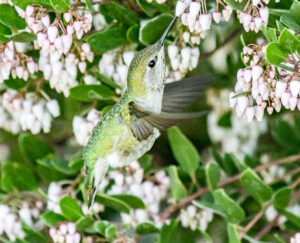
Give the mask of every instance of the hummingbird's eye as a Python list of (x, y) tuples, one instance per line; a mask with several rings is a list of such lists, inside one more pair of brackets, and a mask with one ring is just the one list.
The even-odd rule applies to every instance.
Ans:
[(156, 63), (155, 60), (151, 60), (148, 64), (149, 67), (152, 68), (154, 67)]

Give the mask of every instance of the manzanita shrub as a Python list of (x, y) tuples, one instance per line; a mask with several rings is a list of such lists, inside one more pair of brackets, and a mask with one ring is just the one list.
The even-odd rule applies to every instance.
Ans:
[[(1, 162), (0, 199), (0, 242), (52, 242), (56, 243), (129, 242), (159, 242), (163, 243), (186, 242), (285, 242), (300, 243), (300, 206), (300, 2), (296, 0), (132, 0), (125, 1), (59, 0), (0, 0), (0, 158)], [(109, 170), (96, 197), (94, 206), (89, 211), (82, 151), (97, 123), (119, 98), (125, 89), (128, 69), (135, 52), (155, 42), (161, 35), (175, 14), (179, 17), (166, 42), (167, 83), (203, 73), (213, 74), (214, 82), (206, 93), (206, 102), (202, 97), (192, 105), (191, 110), (210, 110), (205, 118), (191, 120), (166, 130), (150, 152), (127, 167)]]

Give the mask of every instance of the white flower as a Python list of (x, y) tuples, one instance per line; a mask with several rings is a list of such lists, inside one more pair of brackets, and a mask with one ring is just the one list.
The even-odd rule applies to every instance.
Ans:
[(213, 12), (213, 17), (214, 21), (218, 24), (220, 22), (221, 18), (221, 13), (219, 12)]
[(175, 15), (178, 16), (182, 15), (187, 7), (185, 3), (183, 1), (179, 0), (176, 5)]
[(52, 100), (48, 101), (46, 105), (48, 110), (51, 114), (54, 117), (58, 117), (60, 114), (60, 110), (59, 105), (57, 101), (58, 100)]
[(206, 30), (210, 29), (212, 18), (211, 14), (201, 14), (199, 19), (200, 21), (201, 28), (202, 30)]
[(189, 7), (189, 12), (191, 16), (198, 16), (200, 9), (201, 6), (199, 2), (191, 2), (190, 6)]

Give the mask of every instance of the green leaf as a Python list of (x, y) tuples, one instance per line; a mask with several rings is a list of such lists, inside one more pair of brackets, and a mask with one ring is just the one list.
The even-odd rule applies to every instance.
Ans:
[(8, 4), (0, 4), (0, 22), (8, 27), (15, 29), (21, 30), (26, 28), (26, 25), (25, 20), (20, 17), (14, 7)]
[(173, 219), (172, 219), (169, 225), (165, 224), (162, 226), (160, 236), (159, 243), (174, 243), (177, 235), (178, 229), (178, 221)]
[(26, 243), (28, 242), (33, 243), (38, 243), (43, 242), (48, 243), (49, 241), (45, 234), (41, 232), (35, 231), (28, 226), (22, 219), (21, 222), (22, 228), (26, 235), (25, 240)]
[(65, 196), (65, 197), (61, 199), (59, 203), (63, 216), (67, 219), (71, 221), (77, 221), (82, 215), (82, 213), (80, 207), (75, 199), (69, 196)]
[(300, 2), (296, 0), (295, 0), (292, 5), (289, 12), (285, 14), (281, 17), (281, 22), (282, 22), (288, 26), (288, 27), (293, 29), (297, 31), (300, 31), (300, 22), (299, 18), (300, 14)]
[(298, 136), (292, 136), (289, 134), (294, 134), (294, 130), (292, 126), (287, 122), (281, 119), (276, 119), (274, 128), (272, 134), (275, 140), (281, 145), (285, 147), (294, 149), (298, 149), (300, 144), (300, 140), (296, 137)]
[(225, 0), (225, 2), (231, 6), (234, 10), (243, 11), (244, 8), (247, 2), (248, 1), (244, 0), (240, 2), (241, 1), (231, 0)]
[(116, 226), (113, 224), (107, 221), (103, 221), (105, 220), (98, 222), (94, 225), (95, 230), (102, 235), (106, 237), (105, 238), (110, 240), (114, 238), (116, 236), (117, 232)]
[(289, 204), (292, 192), (292, 190), (288, 187), (285, 187), (281, 188), (274, 193), (273, 200), (273, 204), (274, 208), (279, 209), (285, 209)]
[(264, 25), (263, 26), (262, 24), (261, 29), (264, 35), (268, 42), (277, 42), (276, 28), (275, 30), (275, 28), (271, 28), (267, 27)]
[(26, 84), (27, 84), (29, 83), (25, 81), (22, 79), (18, 79), (20, 78), (13, 79), (11, 76), (8, 80), (4, 80), (4, 84), (9, 88), (13, 89), (18, 90), (26, 86)]
[(19, 145), (20, 150), (23, 156), (33, 163), (38, 159), (42, 158), (49, 154), (53, 154), (54, 152), (53, 148), (47, 143), (40, 139), (36, 136), (27, 134), (21, 134), (18, 139)]
[(172, 197), (177, 200), (179, 200), (187, 196), (187, 192), (186, 189), (182, 183), (178, 176), (177, 168), (174, 166), (170, 166), (168, 169), (168, 173), (170, 178), (171, 190)]
[(92, 3), (92, 0), (86, 0), (85, 3), (86, 1), (86, 5), (89, 11), (92, 12), (94, 11)]
[(58, 223), (66, 221), (66, 217), (65, 219), (63, 216), (52, 211), (49, 211), (44, 213), (40, 216), (44, 223), (49, 227), (53, 227)]
[(121, 88), (118, 84), (114, 83), (116, 82), (114, 81), (110, 78), (107, 77), (101, 73), (97, 70), (95, 73), (96, 76), (99, 80), (100, 81), (105, 84), (113, 88)]
[(66, 175), (73, 175), (77, 173), (78, 171), (78, 170), (70, 168), (68, 165), (68, 161), (60, 159), (56, 157), (52, 154), (47, 155), (47, 156), (37, 160), (38, 163), (42, 165), (47, 167), (52, 168)]
[(79, 170), (83, 167), (84, 163), (84, 161), (82, 157), (78, 157), (80, 158), (77, 158), (73, 160), (70, 161), (68, 165), (69, 167), (75, 170)]
[(31, 42), (35, 40), (36, 40), (37, 37), (36, 34), (31, 33), (27, 32), (22, 32), (18, 33), (10, 37), (10, 39), (16, 42)]
[(171, 13), (171, 11), (167, 4), (166, 3), (162, 4), (158, 4), (156, 1), (152, 1), (151, 3), (146, 0), (138, 0), (136, 1), (140, 8), (144, 11), (147, 16), (152, 17), (154, 16), (155, 10), (157, 10), (162, 13)]
[(104, 194), (97, 194), (95, 200), (100, 203), (119, 212), (121, 212), (129, 214), (130, 212), (130, 206), (126, 203), (125, 202), (118, 199), (112, 196), (111, 196)]
[(144, 203), (140, 198), (133, 195), (127, 194), (114, 194), (116, 195), (111, 195), (111, 196), (120, 200), (124, 202), (130, 206), (131, 208), (138, 209), (144, 209), (145, 207)]
[(16, 189), (21, 190), (19, 191), (33, 190), (37, 188), (37, 184), (36, 179), (33, 173), (29, 168), (24, 165), (20, 163), (12, 162), (7, 162), (2, 164), (1, 177), (1, 186), (3, 190), (10, 192)]
[(100, 5), (100, 11), (103, 15), (108, 16), (121, 22), (126, 24), (131, 25), (137, 24), (139, 20), (138, 16), (135, 12), (130, 9), (123, 6), (115, 2), (110, 2)]
[(213, 195), (217, 208), (224, 214), (226, 219), (231, 223), (239, 223), (244, 220), (245, 216), (245, 213), (238, 203), (236, 203), (233, 199), (228, 196), (224, 190), (225, 189), (219, 189), (215, 191), (214, 190)]
[(167, 27), (170, 23), (172, 19), (171, 15), (165, 14), (161, 14), (149, 20), (145, 20), (145, 21), (141, 23), (141, 26), (139, 32), (139, 38), (140, 42), (146, 45), (148, 45), (152, 44), (160, 38), (164, 32)]
[(0, 24), (0, 33), (1, 37), (3, 35), (11, 35), (12, 32), (11, 32), (10, 28), (9, 28), (5, 25), (1, 23)]
[(51, 0), (11, 0), (12, 3), (17, 6), (24, 10), (25, 10), (28, 5), (37, 4), (41, 5), (46, 8), (50, 8), (52, 7), (50, 1)]
[(169, 128), (167, 132), (170, 145), (175, 158), (180, 165), (181, 169), (193, 177), (196, 170), (199, 165), (200, 159), (200, 157), (197, 150), (193, 144), (189, 140), (179, 129), (178, 127), (171, 127), (173, 128)]
[(61, 12), (66, 12), (70, 7), (70, 0), (50, 0), (52, 6), (56, 11)]
[(80, 101), (91, 102), (95, 100), (95, 94), (97, 94), (98, 95), (97, 99), (108, 100), (114, 99), (113, 98), (113, 91), (106, 86), (104, 85), (88, 85), (82, 84), (80, 85), (79, 85), (70, 89), (70, 97), (75, 100)]
[(227, 216), (217, 207), (218, 206), (214, 204), (214, 200), (212, 197), (213, 201), (205, 199), (203, 199), (196, 201), (195, 200), (191, 202), (195, 205), (195, 206), (205, 210), (208, 210), (225, 218)]
[(221, 173), (220, 169), (218, 165), (214, 163), (208, 163), (205, 171), (207, 183), (211, 191), (215, 190), (217, 188), (218, 184), (219, 181), (221, 177)]
[(128, 42), (126, 36), (126, 32), (127, 30), (123, 27), (118, 26), (120, 25), (114, 24), (104, 30), (102, 30), (91, 35), (87, 38), (87, 42), (89, 43), (91, 47), (94, 51), (103, 53), (121, 46), (127, 44)]
[(232, 97), (233, 98), (237, 98), (241, 96), (245, 96), (251, 94), (251, 90), (246, 90), (248, 91), (244, 91), (237, 94)]
[(241, 242), (239, 236), (236, 226), (237, 225), (230, 224), (230, 222), (227, 226), (228, 240), (229, 243), (239, 243)]
[(149, 170), (152, 164), (153, 156), (150, 154), (145, 154), (140, 158), (138, 160), (139, 162), (141, 167), (143, 168), (145, 174), (148, 170)]
[(231, 155), (233, 154), (226, 153), (224, 157), (223, 164), (224, 171), (229, 175), (233, 175), (237, 173), (238, 173), (238, 168), (236, 166), (236, 162), (235, 164), (234, 157)]
[(152, 222), (145, 222), (138, 224), (136, 228), (136, 233), (141, 235), (143, 234), (147, 234), (156, 233), (160, 231)]
[(278, 210), (278, 212), (286, 217), (287, 219), (300, 228), (299, 225), (300, 227), (300, 217), (297, 215), (291, 212), (286, 209), (282, 209), (284, 210)]
[(129, 40), (127, 41), (134, 43), (139, 42), (139, 27), (138, 25), (134, 25), (129, 28), (128, 29), (126, 35), (127, 39)]
[(266, 49), (266, 58), (269, 63), (274, 65), (278, 65), (281, 63), (286, 61), (287, 55), (288, 54), (285, 54), (283, 50), (279, 47), (278, 43), (272, 42), (273, 43), (269, 43)]
[(292, 54), (296, 52), (300, 47), (300, 42), (289, 30), (285, 28), (281, 33), (279, 39), (279, 45), (281, 49), (285, 51), (289, 54)]
[(78, 231), (82, 231), (86, 229), (87, 228), (88, 228), (93, 225), (94, 221), (93, 217), (88, 215), (89, 216), (83, 216), (79, 219), (76, 222), (76, 228)]
[(262, 181), (259, 177), (252, 169), (249, 168), (243, 172), (240, 179), (241, 183), (243, 186), (248, 192), (257, 202), (262, 203), (270, 199), (272, 195), (272, 188), (270, 187)]

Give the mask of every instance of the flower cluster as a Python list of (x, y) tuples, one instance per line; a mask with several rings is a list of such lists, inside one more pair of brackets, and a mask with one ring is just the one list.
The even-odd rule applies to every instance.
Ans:
[(21, 219), (27, 225), (35, 230), (40, 230), (43, 226), (43, 222), (39, 218), (43, 205), (42, 201), (36, 201), (33, 206), (29, 206), (27, 202), (23, 202), (23, 203), (17, 213), (14, 213), (9, 206), (4, 204), (0, 204), (0, 235), (6, 235), (10, 241), (14, 242), (18, 238), (24, 238), (26, 235), (22, 228)]
[(180, 217), (181, 223), (183, 227), (188, 227), (192, 230), (194, 231), (198, 229), (205, 231), (207, 228), (208, 224), (212, 221), (213, 217), (213, 213), (210, 211), (206, 210), (202, 210), (198, 208), (197, 208), (193, 205), (189, 205), (186, 209), (181, 211)]
[(9, 79), (11, 74), (13, 79), (18, 78), (27, 81), (29, 77), (29, 75), (38, 71), (38, 65), (35, 63), (31, 57), (29, 57), (20, 51), (18, 51), (18, 45), (12, 41), (9, 42), (0, 44), (0, 83), (1, 83), (5, 80)]
[[(255, 116), (258, 121), (262, 121), (265, 109), (271, 115), (275, 109), (278, 113), (283, 106), (287, 109), (294, 110), (298, 105), (298, 109), (300, 109), (300, 101), (299, 97), (300, 93), (300, 78), (296, 73), (279, 69), (280, 80), (276, 78), (274, 66), (265, 63), (264, 57), (265, 53), (265, 45), (249, 45), (244, 47), (243, 51), (244, 55), (244, 62), (250, 65), (245, 68), (238, 71), (237, 76), (237, 82), (235, 88), (235, 92), (230, 93), (230, 101), (231, 107), (235, 107), (238, 117), (245, 117), (250, 122)], [(297, 61), (293, 55), (289, 55), (289, 61), (294, 64)]]
[[(176, 5), (176, 16), (181, 16), (181, 21), (184, 25), (188, 27), (190, 32), (200, 34), (200, 37), (203, 38), (206, 36), (206, 32), (211, 28), (212, 18), (217, 23), (219, 23), (223, 14), (225, 21), (229, 20), (233, 10), (229, 5), (225, 5), (222, 1), (217, 1), (216, 8), (213, 14), (209, 13), (207, 9), (205, 0), (200, 2), (196, 1), (186, 0), (179, 0)], [(219, 4), (222, 4), (224, 8), (223, 7), (222, 14), (219, 10)]]
[(300, 232), (298, 233), (297, 233), (290, 239), (290, 243), (300, 243)]
[(80, 145), (84, 146), (87, 144), (88, 140), (92, 133), (93, 129), (100, 119), (100, 112), (95, 109), (91, 109), (87, 115), (86, 119), (85, 119), (80, 116), (75, 116), (73, 120), (73, 130), (76, 140)]
[(168, 73), (166, 80), (166, 82), (170, 82), (175, 80), (179, 80), (183, 78), (189, 70), (190, 71), (197, 67), (199, 60), (200, 52), (198, 47), (190, 48), (192, 47), (188, 47), (182, 48), (179, 52), (179, 47), (175, 45), (169, 45), (168, 48), (168, 56), (169, 58), (172, 71)]
[(143, 180), (144, 174), (144, 170), (140, 166), (138, 162), (134, 162), (130, 164), (130, 165), (123, 169), (118, 170), (110, 171), (101, 185), (102, 189), (106, 187), (111, 179), (115, 182), (107, 192), (109, 194), (131, 194), (136, 196), (143, 200), (143, 201), (147, 209), (137, 209), (131, 211), (130, 215), (126, 214), (121, 214), (122, 219), (124, 223), (130, 224), (134, 226), (141, 222), (152, 220), (156, 221), (157, 224), (161, 224), (157, 216), (159, 212), (160, 208), (160, 204), (162, 200), (166, 199), (169, 187), (170, 181), (169, 177), (162, 170), (157, 172), (151, 179)]
[(250, 31), (249, 30), (257, 32), (259, 31), (262, 25), (263, 25), (267, 26), (268, 22), (269, 15), (269, 11), (268, 7), (264, 6), (264, 4), (268, 4), (270, 0), (251, 0), (251, 4), (247, 5), (248, 7), (238, 14), (238, 17), (246, 32)]
[(129, 66), (134, 56), (134, 52), (130, 51), (124, 51), (122, 54), (119, 49), (115, 51), (111, 51), (111, 52), (104, 53), (99, 63), (99, 69), (102, 74), (108, 77), (113, 79), (114, 81), (124, 89), (127, 87), (127, 75)]
[(218, 125), (220, 118), (230, 111), (228, 99), (229, 91), (225, 89), (219, 92), (215, 90), (211, 89), (208, 93), (208, 102), (212, 107), (212, 112), (209, 113), (208, 118), (208, 133), (213, 143), (221, 143), (221, 151), (224, 153), (234, 153), (241, 158), (245, 154), (253, 154), (255, 150), (259, 136), (267, 131), (267, 124), (265, 120), (261, 122), (256, 122), (248, 123), (247, 121), (239, 119), (234, 113), (230, 117), (230, 127), (222, 127)]
[(58, 228), (53, 227), (49, 229), (49, 234), (52, 239), (54, 243), (80, 243), (81, 238), (80, 233), (76, 232), (76, 228), (75, 223), (71, 222), (67, 223), (64, 223), (60, 224)]
[[(90, 12), (86, 11), (69, 11), (63, 15), (65, 22), (60, 19), (60, 15), (58, 15), (52, 23), (49, 16), (46, 12), (46, 10), (40, 7), (27, 6), (26, 11), (21, 12), (21, 15), (26, 21), (30, 30), (37, 34), (37, 39), (34, 43), (35, 49), (41, 49), (38, 69), (43, 72), (45, 79), (50, 81), (51, 88), (55, 88), (59, 93), (63, 92), (65, 96), (69, 96), (69, 89), (77, 85), (78, 83), (76, 79), (77, 73), (77, 68), (84, 74), (87, 65), (86, 61), (92, 62), (94, 58), (94, 54), (87, 43), (80, 45), (74, 40), (74, 36), (76, 36), (78, 40), (82, 38), (83, 34), (88, 32), (92, 26), (92, 16)], [(71, 49), (73, 41), (76, 42), (73, 49)]]
[(10, 131), (15, 134), (22, 130), (23, 132), (28, 130), (34, 134), (38, 134), (42, 131), (46, 133), (50, 132), (52, 118), (60, 115), (60, 111), (58, 103), (56, 100), (52, 100), (46, 101), (45, 99), (37, 97), (35, 93), (26, 93), (25, 98), (21, 96), (18, 92), (14, 90), (8, 89), (2, 96), (0, 99), (0, 111), (1, 117), (0, 122), (0, 126), (6, 130)]

